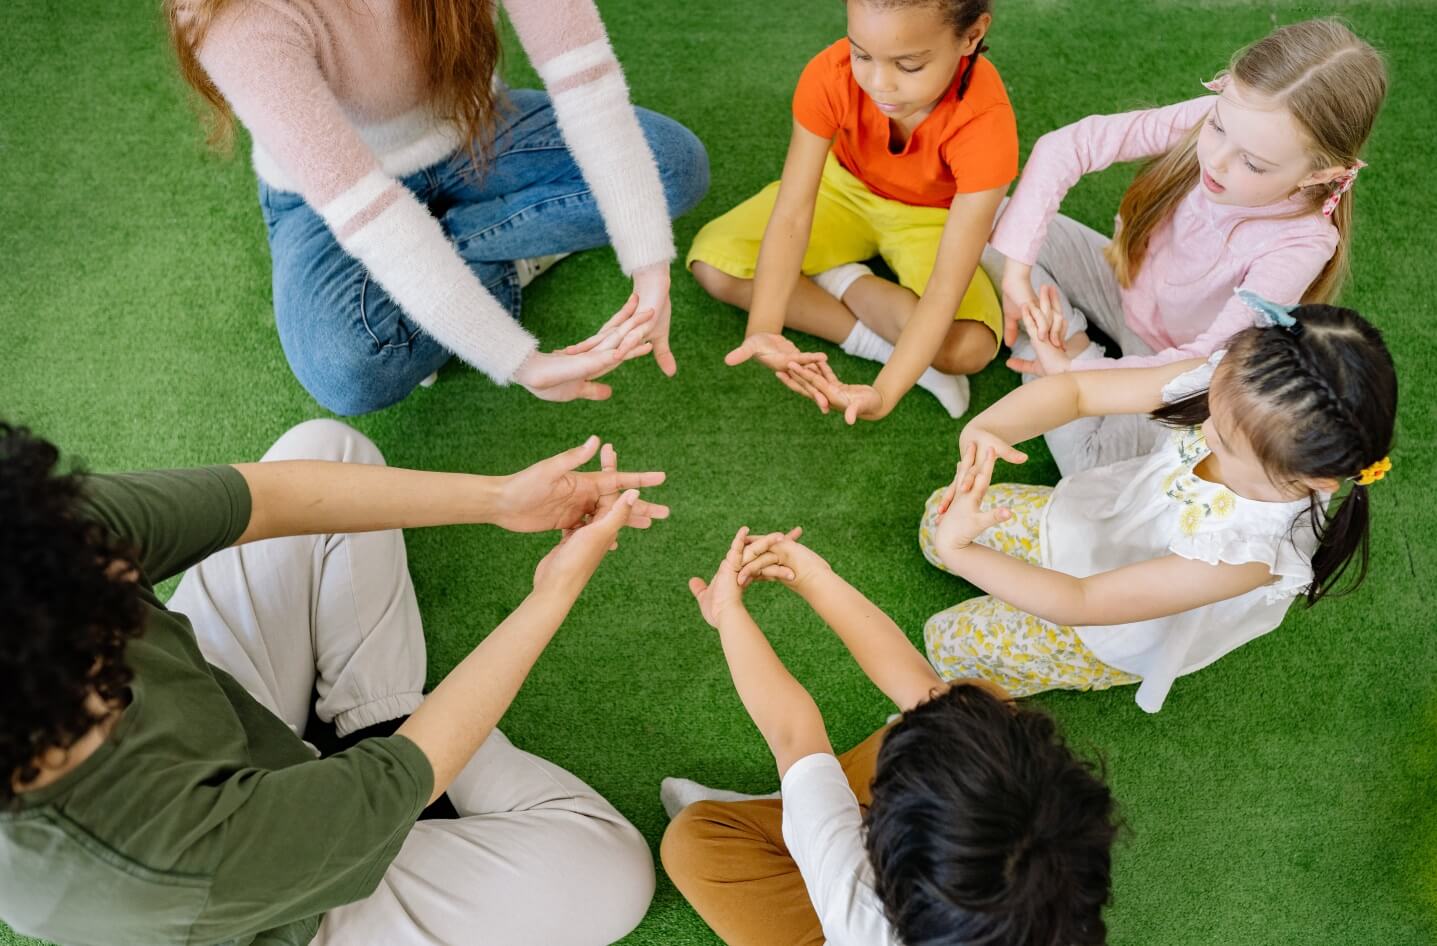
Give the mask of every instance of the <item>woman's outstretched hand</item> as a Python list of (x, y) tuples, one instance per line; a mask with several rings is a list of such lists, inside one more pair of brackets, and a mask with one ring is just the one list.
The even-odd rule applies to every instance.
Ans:
[(667, 376), (675, 376), (677, 368), (676, 361), (670, 347), (671, 304), (669, 263), (659, 263), (633, 272), (633, 291), (638, 300), (639, 310), (653, 310), (654, 318), (647, 333), (652, 345), (652, 353), (659, 368)]
[(608, 551), (616, 546), (618, 533), (629, 521), (638, 500), (638, 490), (630, 489), (621, 494), (603, 513), (579, 528), (564, 534), (560, 541), (536, 566), (533, 585), (535, 593), (554, 595), (572, 600), (577, 598)]
[(649, 354), (655, 346), (648, 338), (655, 316), (654, 310), (640, 310), (638, 294), (633, 294), (614, 316), (590, 338), (552, 353), (536, 352), (526, 359), (514, 376), (514, 380), (540, 399), (551, 401), (567, 401), (576, 399), (605, 400), (612, 396), (612, 388), (595, 381), (625, 361)]
[[(552, 530), (574, 531), (593, 519), (601, 517), (624, 491), (657, 486), (665, 482), (665, 472), (623, 472), (619, 470), (616, 452), (611, 444), (600, 445), (600, 438), (594, 435), (581, 445), (534, 464), (504, 479), (497, 505), (499, 511), (492, 521), (502, 528), (515, 532), (534, 532)], [(633, 528), (648, 528), (654, 519), (666, 519), (669, 514), (668, 506), (637, 499), (625, 524)], [(579, 468), (592, 460), (596, 453), (600, 454), (600, 472), (578, 472)]]

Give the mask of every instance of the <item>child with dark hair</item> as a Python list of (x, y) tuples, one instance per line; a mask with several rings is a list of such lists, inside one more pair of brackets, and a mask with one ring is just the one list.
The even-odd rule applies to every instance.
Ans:
[[(982, 369), (998, 352), (1003, 316), (994, 288), (978, 264), (1000, 202), (1018, 170), (1016, 119), (997, 69), (982, 53), (992, 20), (990, 0), (847, 0), (847, 35), (813, 57), (796, 82), (792, 131), (781, 179), (706, 225), (695, 237), (687, 261), (697, 281), (711, 296), (749, 312), (744, 343), (725, 358), (731, 366), (755, 360), (822, 409), (837, 408), (849, 423), (886, 417), (915, 384), (933, 394), (952, 417), (962, 416), (969, 404), (968, 376)], [(803, 353), (781, 333), (787, 326), (841, 345), (844, 352), (885, 365), (871, 384), (841, 384), (820, 353)], [(897, 280), (877, 277), (862, 261), (881, 256)]]
[[(1050, 375), (1011, 393), (967, 424), (960, 438), (962, 458), (955, 481), (931, 496), (920, 529), (920, 545), (931, 562), (989, 592), (931, 617), (924, 632), (930, 657), (946, 678), (982, 676), (1021, 696), (1052, 688), (1089, 689), (1142, 681), (1135, 698), (1146, 711), (1158, 712), (1177, 676), (1196, 671), (1279, 625), (1293, 600), (1304, 595), (1310, 605), (1335, 590), (1354, 558), (1359, 563), (1348, 590), (1360, 584), (1367, 572), (1370, 487), (1388, 471), (1398, 399), (1394, 364), (1379, 332), (1354, 311), (1321, 304), (1281, 306), (1239, 289), (1260, 323), (1238, 333), (1214, 356), (1144, 368)], [(1011, 446), (1079, 417), (1147, 412), (1172, 430), (1148, 455), (1065, 476), (1055, 488), (989, 483), (997, 456), (1016, 463), (1026, 458)], [(1064, 356), (1034, 331), (1037, 358)], [(1057, 302), (1047, 289), (1042, 303), (1054, 316)]]
[[(944, 684), (894, 622), (797, 539), (801, 530), (752, 538), (741, 528), (711, 583), (689, 582), (706, 621), (717, 630), (739, 696), (773, 753), (782, 782), (782, 800), (718, 791), (677, 779), (664, 780), (664, 806), (675, 816), (663, 839), (662, 858), (670, 877), (704, 919), (730, 945), (957, 946), (961, 944), (1101, 944), (1107, 935), (1101, 911), (1110, 899), (1110, 851), (1117, 829), (1112, 795), (1099, 774), (1067, 747), (1047, 714), (1014, 706), (1002, 689), (980, 680)], [(755, 580), (777, 580), (797, 593), (834, 629), (869, 678), (903, 711), (896, 723), (836, 757), (815, 702), (783, 665), (745, 608), (741, 592)]]
[[(638, 499), (635, 487), (658, 485), (662, 473), (620, 473), (612, 448), (602, 448), (601, 472), (576, 472), (601, 449), (597, 439), (505, 478), (390, 469), (372, 442), (344, 424), (316, 419), (289, 430), (260, 463), (111, 475), (65, 473), (56, 448), (23, 429), (0, 423), (0, 862), (0, 918), (14, 930), (58, 943), (237, 944), (470, 943), (479, 927), (500, 942), (609, 943), (625, 935), (642, 917), (653, 890), (652, 858), (641, 836), (611, 805), (571, 773), (517, 748), (496, 728), (499, 719), (623, 527), (645, 527), (668, 510)], [(426, 647), (400, 528), (484, 521), (513, 531), (564, 530), (564, 539), (537, 565), (532, 593), (426, 696)], [(323, 758), (307, 741), (310, 711), (333, 731)], [(162, 603), (153, 583), (186, 572), (172, 598)]]

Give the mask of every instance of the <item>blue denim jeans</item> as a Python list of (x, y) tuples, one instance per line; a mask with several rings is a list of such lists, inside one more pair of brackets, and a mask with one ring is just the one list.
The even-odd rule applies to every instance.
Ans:
[[(259, 194), (273, 261), (273, 298), (280, 341), (295, 376), (320, 404), (339, 415), (356, 415), (384, 408), (404, 398), (419, 382), (444, 364), (451, 356), (392, 301), (361, 263), (343, 250), (318, 214), (296, 193), (276, 190), (260, 182)], [(430, 210), (481, 283), (517, 320), (520, 316), (520, 291), (513, 260), (604, 246), (609, 242), (597, 205), (561, 136), (547, 94), (531, 90), (509, 90), (510, 107), (501, 115), (491, 156), (482, 175), (476, 175), (462, 151), (404, 178), (402, 183)], [(693, 133), (672, 119), (638, 108), (639, 122), (658, 163), (671, 217), (679, 216), (696, 205), (708, 189), (709, 173), (706, 149)]]

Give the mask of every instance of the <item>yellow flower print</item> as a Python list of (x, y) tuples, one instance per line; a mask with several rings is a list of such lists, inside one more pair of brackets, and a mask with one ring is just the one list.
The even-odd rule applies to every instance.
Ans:
[(1220, 517), (1225, 517), (1231, 514), (1235, 507), (1235, 499), (1233, 494), (1225, 488), (1218, 491), (1211, 501), (1211, 510), (1213, 515)]
[(1179, 525), (1184, 535), (1191, 536), (1195, 534), (1204, 517), (1204, 512), (1201, 506), (1189, 504), (1180, 515)]

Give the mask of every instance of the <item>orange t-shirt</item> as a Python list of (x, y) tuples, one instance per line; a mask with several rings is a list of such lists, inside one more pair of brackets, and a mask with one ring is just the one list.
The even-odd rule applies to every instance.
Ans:
[(929, 115), (915, 128), (900, 153), (889, 152), (890, 120), (861, 89), (852, 73), (849, 42), (845, 37), (815, 56), (804, 69), (793, 96), (794, 119), (814, 134), (833, 140), (833, 153), (842, 166), (879, 196), (918, 206), (948, 207), (956, 193), (972, 193), (1008, 185), (1018, 173), (1018, 142), (1015, 116), (996, 68), (981, 55), (974, 68), (969, 87), (960, 101), (956, 91), (966, 60), (959, 67), (952, 83)]

